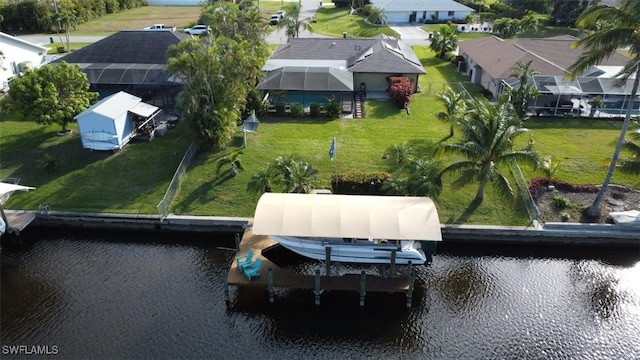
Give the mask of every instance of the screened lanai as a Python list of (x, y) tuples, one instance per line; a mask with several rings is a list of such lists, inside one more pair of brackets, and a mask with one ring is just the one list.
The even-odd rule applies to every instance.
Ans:
[[(590, 76), (585, 76), (572, 80), (566, 79), (562, 76), (535, 75), (530, 78), (528, 83), (536, 87), (541, 94), (529, 104), (529, 110), (537, 115), (606, 117), (615, 117), (624, 116), (631, 97), (633, 78), (621, 85), (616, 77)], [(520, 85), (517, 79), (502, 80), (504, 88), (516, 88)], [(636, 100), (633, 105), (632, 115), (640, 115), (640, 96), (636, 95)]]

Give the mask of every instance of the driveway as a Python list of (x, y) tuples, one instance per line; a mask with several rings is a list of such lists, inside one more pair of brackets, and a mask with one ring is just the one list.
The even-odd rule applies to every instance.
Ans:
[(430, 45), (429, 37), (428, 33), (421, 29), (422, 24), (417, 23), (407, 24), (389, 24), (390, 28), (400, 35), (400, 38), (406, 43), (412, 46), (417, 45)]

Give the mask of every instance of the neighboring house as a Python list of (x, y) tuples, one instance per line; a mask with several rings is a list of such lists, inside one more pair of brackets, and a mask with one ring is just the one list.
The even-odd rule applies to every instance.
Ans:
[(153, 133), (156, 128), (156, 117), (161, 111), (158, 107), (142, 102), (142, 99), (125, 92), (119, 92), (103, 99), (74, 117), (77, 122), (83, 148), (94, 150), (119, 150), (133, 138), (139, 136), (149, 140), (153, 139)]
[(100, 92), (102, 97), (121, 91), (126, 91), (165, 108), (174, 106), (175, 96), (179, 91), (182, 85), (179, 81), (164, 71), (168, 61), (167, 51), (169, 47), (192, 36), (179, 32), (131, 30), (132, 31), (121, 31), (56, 60), (54, 64), (63, 61), (72, 64), (77, 64), (86, 75), (91, 86), (91, 90)]
[(41, 66), (45, 63), (45, 58), (48, 48), (35, 44), (29, 42), (8, 34), (0, 32), (0, 50), (2, 58), (0, 62), (0, 90), (4, 92), (8, 91), (9, 86), (8, 81), (12, 78), (18, 76), (28, 68), (37, 68)]
[(350, 104), (355, 92), (387, 92), (389, 85), (387, 78), (391, 76), (407, 76), (414, 86), (416, 92), (419, 75), (426, 73), (422, 65), (410, 46), (396, 39), (383, 36), (372, 39), (293, 38), (289, 43), (282, 45), (275, 50), (263, 68), (267, 74), (266, 79), (259, 83), (257, 87), (271, 93), (272, 97), (286, 98), (289, 103), (298, 102), (308, 106), (310, 102), (326, 103), (326, 98), (332, 96)]
[(401, 23), (455, 20), (461, 21), (468, 15), (476, 11), (471, 8), (452, 0), (370, 0), (370, 4), (380, 7), (384, 12), (387, 19), (387, 23)]
[(542, 94), (532, 106), (536, 108), (553, 108), (554, 112), (563, 106), (576, 112), (587, 107), (584, 100), (596, 95), (608, 96), (611, 101), (616, 103), (613, 107), (617, 108), (620, 97), (628, 96), (631, 92), (623, 87), (612, 86), (616, 71), (612, 70), (612, 66), (618, 69), (630, 60), (623, 55), (616, 53), (602, 61), (598, 66), (591, 69), (573, 82), (564, 78), (569, 74), (568, 68), (578, 59), (583, 50), (582, 46), (573, 50), (570, 46), (579, 39), (569, 35), (563, 35), (547, 38), (529, 38), (504, 40), (494, 36), (458, 42), (460, 60), (457, 69), (469, 76), (472, 83), (479, 84), (496, 96), (506, 88), (519, 86), (517, 79), (509, 79), (514, 64), (519, 61), (525, 63), (532, 61), (531, 68), (539, 73), (530, 80)]

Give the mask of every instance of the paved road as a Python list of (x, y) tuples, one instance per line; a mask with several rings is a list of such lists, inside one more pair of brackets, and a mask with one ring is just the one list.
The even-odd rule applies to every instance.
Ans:
[[(427, 45), (430, 43), (428, 39), (428, 33), (424, 31), (420, 28), (420, 24), (391, 24), (390, 27), (400, 35), (401, 39), (410, 45)], [(45, 46), (51, 46), (50, 38), (53, 38), (55, 42), (59, 42), (59, 37), (55, 34), (36, 34), (32, 35), (22, 35), (18, 37), (27, 41)], [(310, 17), (314, 16), (320, 5), (320, 0), (301, 0), (301, 17)], [(272, 44), (283, 44), (287, 42), (287, 38), (285, 33), (285, 29), (279, 29), (275, 26), (271, 26), (272, 32), (266, 36), (267, 43)], [(71, 36), (71, 42), (81, 42), (90, 43), (98, 41), (106, 37), (104, 36)], [(303, 30), (299, 36), (303, 38), (316, 37), (326, 38), (327, 36), (322, 35)], [(299, 0), (287, 0), (290, 2)]]

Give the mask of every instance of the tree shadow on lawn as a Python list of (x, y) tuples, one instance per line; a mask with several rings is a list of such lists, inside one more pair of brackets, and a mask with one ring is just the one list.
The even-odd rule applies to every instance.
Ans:
[[(12, 175), (21, 178), (21, 183), (36, 186), (41, 186), (52, 180), (81, 169), (91, 164), (105, 159), (112, 156), (112, 152), (91, 151), (83, 148), (77, 130), (73, 129), (73, 133), (58, 137), (57, 132), (43, 127), (16, 135), (5, 141), (2, 150), (2, 168), (9, 168), (16, 167)], [(43, 170), (43, 163), (47, 155), (58, 159), (58, 167), (51, 174)], [(46, 146), (48, 142), (52, 142), (52, 145)]]

